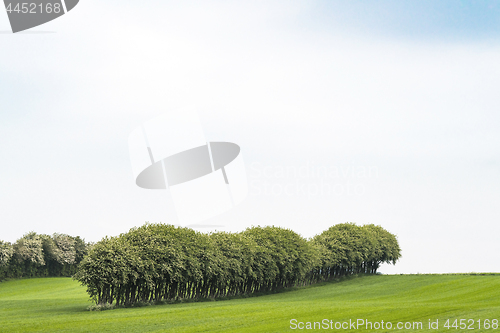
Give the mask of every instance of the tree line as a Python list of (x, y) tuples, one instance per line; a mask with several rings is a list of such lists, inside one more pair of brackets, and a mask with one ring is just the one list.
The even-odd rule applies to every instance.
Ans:
[(147, 224), (115, 237), (106, 237), (92, 246), (80, 264), (74, 278), (87, 288), (88, 295), (99, 305), (130, 305), (141, 303), (203, 298), (212, 298), (273, 291), (288, 287), (315, 283), (358, 273), (376, 273), (381, 263), (396, 263), (401, 253), (396, 237), (381, 227), (373, 225), (358, 226), (352, 223), (337, 224), (308, 241), (292, 230), (276, 227), (253, 227), (239, 233), (216, 232), (208, 234), (197, 232), (192, 229), (161, 224)]
[(78, 265), (86, 254), (90, 245), (78, 236), (74, 237), (69, 235), (56, 233), (52, 235), (53, 236), (31, 232), (26, 234), (13, 244), (6, 242), (0, 240), (0, 281), (6, 278), (23, 278), (53, 276), (73, 276), (77, 271)]

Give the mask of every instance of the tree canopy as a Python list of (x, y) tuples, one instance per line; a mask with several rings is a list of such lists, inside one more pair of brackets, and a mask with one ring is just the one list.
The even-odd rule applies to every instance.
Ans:
[(161, 224), (147, 224), (115, 237), (107, 237), (96, 243), (82, 260), (74, 277), (87, 287), (87, 291), (97, 304), (128, 305), (141, 302), (152, 302), (196, 298), (210, 298), (273, 291), (292, 286), (308, 284), (357, 273), (375, 273), (382, 262), (394, 263), (400, 258), (400, 250), (395, 236), (379, 226), (367, 225), (360, 227), (350, 222), (333, 226), (321, 234), (309, 240), (289, 229), (271, 226), (249, 228), (239, 233), (218, 232), (206, 234), (187, 228)]
[(0, 240), (0, 280), (7, 278), (17, 278), (51, 276), (71, 276), (76, 273), (78, 264), (86, 254), (90, 245), (78, 236), (74, 237), (64, 234), (53, 234), (52, 236), (33, 232), (29, 232), (19, 239), (13, 244), (6, 242)]

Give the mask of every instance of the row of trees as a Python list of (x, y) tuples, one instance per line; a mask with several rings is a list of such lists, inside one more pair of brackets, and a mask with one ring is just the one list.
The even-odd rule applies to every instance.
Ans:
[(382, 262), (394, 263), (400, 258), (400, 250), (396, 237), (379, 226), (367, 225), (361, 227), (348, 223), (334, 226), (309, 241), (291, 230), (275, 227), (252, 227), (240, 233), (219, 232), (208, 234), (200, 233), (190, 229), (160, 224), (147, 224), (116, 237), (107, 237), (94, 245), (81, 263), (74, 277), (87, 287), (87, 292), (97, 304), (128, 305), (141, 302), (165, 301), (194, 298), (211, 298), (270, 291), (292, 286), (308, 284), (357, 273), (375, 273)]
[(87, 253), (89, 245), (84, 240), (79, 237), (74, 237), (64, 234), (53, 234), (53, 236), (31, 232), (19, 239), (13, 244), (4, 241), (0, 241), (0, 280), (7, 278), (40, 277), (45, 276), (71, 276), (76, 273), (78, 265)]

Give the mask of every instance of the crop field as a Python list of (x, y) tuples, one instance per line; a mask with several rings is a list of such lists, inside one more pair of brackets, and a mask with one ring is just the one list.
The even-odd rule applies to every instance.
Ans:
[[(104, 311), (88, 311), (90, 302), (83, 286), (69, 278), (39, 278), (4, 281), (0, 283), (0, 332), (279, 332), (302, 331), (334, 331), (385, 332), (390, 331), (421, 332), (460, 332), (472, 330), (476, 332), (500, 332), (496, 319), (500, 319), (500, 275), (368, 275), (293, 289), (279, 293), (253, 297), (225, 300), (181, 303), (116, 309)], [(438, 324), (438, 329), (429, 329), (429, 321)], [(358, 323), (364, 322), (353, 330), (352, 322)], [(462, 322), (468, 329), (460, 329), (460, 318)], [(449, 318), (449, 328), (443, 326)], [(384, 320), (384, 328), (379, 327)], [(389, 322), (393, 327), (387, 328)], [(399, 322), (402, 329), (397, 328)]]

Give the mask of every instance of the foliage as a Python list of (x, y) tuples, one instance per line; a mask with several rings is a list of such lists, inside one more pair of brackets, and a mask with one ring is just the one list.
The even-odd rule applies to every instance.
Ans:
[(106, 309), (113, 305), (134, 305), (192, 299), (208, 299), (276, 291), (294, 286), (310, 284), (359, 273), (376, 273), (381, 263), (394, 263), (402, 256), (396, 237), (381, 227), (373, 225), (357, 226), (351, 222), (333, 226), (308, 241), (292, 230), (272, 226), (251, 228), (239, 233), (218, 232), (205, 234), (190, 229), (161, 224), (147, 224), (115, 237), (106, 237), (95, 244), (89, 244), (79, 237), (56, 233), (51, 236), (32, 232), (26, 234), (13, 244), (0, 241), (0, 279), (20, 277), (72, 276), (87, 288), (87, 292), (98, 307), (94, 309)]
[(129, 305), (189, 299), (213, 298), (274, 291), (294, 286), (304, 285), (358, 273), (375, 273), (381, 262), (395, 262), (401, 257), (396, 237), (379, 227), (371, 225), (360, 227), (350, 223), (335, 225), (309, 241), (291, 230), (277, 227), (252, 227), (240, 233), (220, 232), (205, 234), (190, 229), (161, 224), (147, 224), (115, 237), (106, 237), (92, 246), (80, 264), (74, 278), (87, 288), (87, 292), (97, 305)]
[(51, 236), (43, 234), (37, 234), (34, 232), (29, 232), (12, 244), (6, 242), (0, 241), (0, 280), (7, 278), (35, 277), (50, 276), (70, 276), (76, 273), (77, 266), (86, 254), (89, 246), (79, 237), (74, 237), (63, 234), (54, 234)]
[(0, 267), (2, 267), (7, 266), (14, 252), (13, 248), (11, 244), (7, 242), (0, 241)]
[(368, 273), (375, 274), (381, 263), (383, 262), (395, 264), (400, 257), (401, 253), (396, 237), (381, 227), (372, 224), (359, 227), (352, 223), (345, 223), (333, 226), (319, 235), (315, 236), (311, 242), (320, 249), (320, 263), (313, 274), (319, 280), (326, 280), (340, 276), (359, 273)]

